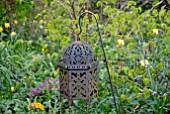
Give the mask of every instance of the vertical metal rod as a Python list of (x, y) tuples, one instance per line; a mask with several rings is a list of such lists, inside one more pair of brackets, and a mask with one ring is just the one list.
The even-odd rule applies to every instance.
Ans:
[(113, 99), (114, 104), (116, 109), (116, 113), (118, 114), (117, 103), (116, 105), (116, 100), (113, 87), (112, 85), (110, 71), (109, 70), (108, 63), (106, 55), (104, 48), (104, 47), (101, 34), (98, 22), (96, 17), (95, 14), (89, 11), (85, 11), (87, 12), (82, 13), (79, 17), (78, 23), (79, 21), (80, 33), (79, 31), (78, 35), (81, 34), (82, 30), (80, 23), (81, 18), (83, 18), (83, 15), (87, 13), (93, 15), (95, 19), (98, 30), (98, 35), (99, 33), (100, 40), (102, 47), (102, 49), (105, 61), (104, 59), (105, 64), (106, 62), (106, 67), (109, 78), (109, 81), (112, 93)]

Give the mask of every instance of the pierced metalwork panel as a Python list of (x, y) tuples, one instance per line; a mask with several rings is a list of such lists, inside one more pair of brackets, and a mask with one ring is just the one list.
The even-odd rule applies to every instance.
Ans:
[(97, 67), (94, 68), (90, 70), (89, 71), (89, 96), (90, 98), (94, 96), (97, 96), (98, 94), (98, 80), (97, 71)]
[(98, 80), (97, 71), (98, 61), (94, 60), (93, 52), (92, 51), (89, 45), (85, 44), (80, 41), (75, 41), (75, 42), (68, 46), (64, 53), (63, 59), (59, 60), (58, 66), (60, 69), (60, 92), (62, 96), (68, 98), (70, 102), (75, 99), (87, 99), (87, 101), (89, 101), (91, 97), (99, 95), (98, 94)]
[(59, 77), (60, 81), (59, 82), (60, 84), (60, 91), (61, 95), (67, 98), (68, 98), (69, 94), (69, 79), (67, 70), (61, 69), (60, 67), (60, 73), (59, 71), (60, 75), (60, 79)]
[(70, 87), (71, 89), (70, 94), (70, 98), (73, 99), (85, 99), (87, 98), (86, 93), (87, 84), (86, 81), (87, 80), (86, 77), (86, 71), (70, 71), (70, 77), (71, 75), (70, 79), (71, 77)]
[(64, 64), (69, 65), (82, 65), (91, 64), (94, 60), (93, 54), (92, 50), (89, 45), (85, 44), (80, 41), (77, 41), (68, 46), (64, 53), (63, 58), (64, 56), (63, 60)]

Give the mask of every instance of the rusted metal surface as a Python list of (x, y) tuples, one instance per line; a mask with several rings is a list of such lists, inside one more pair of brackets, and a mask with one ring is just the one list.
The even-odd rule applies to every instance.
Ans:
[(60, 69), (60, 92), (61, 96), (65, 97), (65, 98), (69, 99), (69, 104), (71, 105), (72, 100), (79, 99), (86, 99), (88, 104), (91, 98), (98, 95), (98, 80), (97, 71), (98, 61), (95, 60), (93, 54), (92, 50), (89, 45), (82, 43), (84, 42), (79, 41), (75, 41), (75, 42), (69, 45), (64, 52), (63, 57), (63, 59), (59, 60), (58, 65), (58, 66)]

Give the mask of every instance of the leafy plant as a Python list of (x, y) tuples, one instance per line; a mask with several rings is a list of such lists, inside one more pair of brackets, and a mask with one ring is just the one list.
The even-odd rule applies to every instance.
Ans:
[[(19, 1), (14, 1), (15, 5), (11, 5), (11, 8), (2, 6), (0, 13), (2, 14), (0, 34), (0, 112), (5, 113), (25, 113), (29, 112), (42, 113), (69, 113), (71, 112), (75, 114), (80, 113), (107, 114), (120, 113), (118, 114), (141, 113), (147, 114), (150, 113), (161, 114), (169, 111), (170, 93), (169, 95), (170, 85), (169, 79), (170, 71), (170, 41), (169, 37), (170, 33), (169, 22), (170, 11), (167, 11), (164, 6), (159, 9), (154, 8), (147, 10), (140, 7), (136, 7), (136, 2), (129, 0), (123, 9), (116, 9), (115, 0), (110, 1), (106, 0), (98, 1), (79, 0), (75, 1), (69, 0), (65, 1), (53, 0), (45, 0), (38, 2), (29, 0), (25, 1)], [(75, 100), (73, 106), (69, 106), (67, 98), (60, 101), (58, 89), (50, 90), (51, 85), (46, 84), (43, 89), (39, 86), (49, 77), (54, 79), (59, 77), (59, 71), (57, 68), (57, 60), (62, 57), (62, 53), (69, 44), (75, 40), (75, 36), (79, 33), (78, 20), (78, 16), (87, 9), (95, 13), (99, 21), (99, 26), (101, 30), (111, 75), (118, 109), (116, 113), (112, 98), (108, 78), (101, 47), (94, 18), (86, 14), (81, 22), (82, 28), (82, 32), (79, 36), (82, 41), (90, 44), (94, 53), (95, 58), (99, 59), (99, 72), (98, 97), (91, 99), (91, 103), (87, 106), (85, 104), (86, 101), (82, 100)], [(36, 108), (36, 105), (31, 105), (38, 102), (45, 108)], [(42, 91), (32, 96), (30, 92), (36, 92), (33, 90), (38, 90)], [(6, 28), (4, 23), (9, 23), (10, 27)], [(18, 20), (18, 24), (13, 23), (14, 19)], [(10, 35), (14, 31), (17, 35)], [(8, 11), (10, 16), (5, 16)], [(56, 84), (52, 80), (50, 84)], [(28, 12), (31, 14), (26, 16)], [(10, 2), (5, 3), (10, 4)]]

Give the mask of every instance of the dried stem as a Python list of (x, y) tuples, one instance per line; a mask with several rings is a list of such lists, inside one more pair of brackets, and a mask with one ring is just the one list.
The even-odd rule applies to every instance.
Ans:
[(74, 5), (75, 1), (73, 0), (71, 4), (71, 7), (73, 11), (73, 16), (76, 21), (76, 15)]
[(170, 8), (170, 5), (168, 1), (169, 0), (164, 0), (164, 1), (168, 8), (169, 6)]
[(88, 41), (88, 23), (86, 26), (86, 44)]
[(144, 88), (141, 84), (137, 83), (132, 80), (130, 80), (127, 76), (121, 75), (119, 75), (119, 78), (122, 78), (129, 82), (133, 83), (135, 85), (139, 86), (140, 88)]
[(147, 4), (152, 4), (150, 1), (146, 0), (144, 3), (139, 6), (140, 7), (142, 7), (146, 5)]
[(62, 2), (58, 0), (57, 2), (64, 8), (69, 12), (71, 19), (72, 17), (72, 12), (66, 7), (65, 6)]
[(163, 4), (163, 0), (161, 1), (156, 4), (150, 9), (149, 13), (156, 7), (160, 5), (162, 2)]
[(119, 11), (123, 10), (127, 3), (127, 1), (120, 7)]
[(154, 68), (154, 70), (162, 76), (166, 81), (169, 87), (170, 87), (170, 83), (168, 79), (163, 75), (161, 73), (159, 70), (151, 65), (152, 68)]

